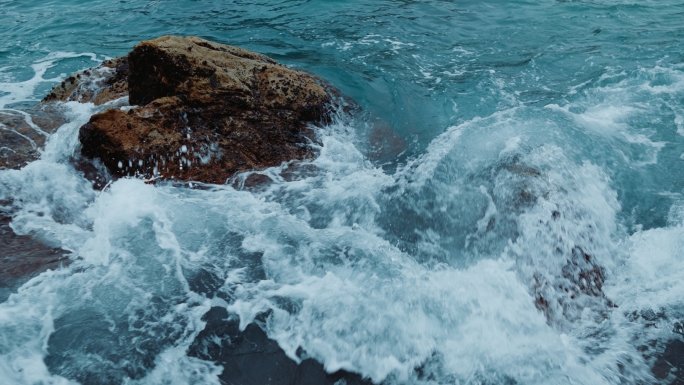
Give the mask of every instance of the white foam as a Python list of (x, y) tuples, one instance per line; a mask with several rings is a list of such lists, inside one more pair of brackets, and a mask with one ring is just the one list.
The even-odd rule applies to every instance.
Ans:
[[(611, 140), (617, 140), (629, 144), (635, 144), (641, 147), (638, 156), (623, 155), (625, 161), (637, 167), (642, 167), (646, 165), (657, 164), (658, 154), (666, 143), (659, 141), (654, 141), (647, 135), (637, 128), (632, 128), (628, 122), (629, 118), (645, 112), (642, 108), (629, 105), (617, 105), (609, 103), (602, 103), (588, 108), (583, 112), (572, 112), (573, 105), (560, 106), (555, 104), (545, 105), (546, 109), (560, 112), (572, 118), (576, 123), (588, 131)], [(621, 154), (632, 151), (628, 149)]]
[[(676, 306), (684, 277), (680, 275), (684, 232), (680, 226), (642, 231), (628, 237), (617, 218), (622, 206), (606, 169), (579, 156), (585, 137), (575, 138), (559, 115), (610, 142), (660, 149), (661, 145), (628, 121), (651, 108), (629, 101), (590, 99), (591, 108), (571, 104), (543, 109), (519, 106), (450, 126), (428, 146), (426, 151), (391, 176), (367, 160), (355, 145), (354, 130), (339, 122), (320, 131), (320, 157), (303, 163), (291, 162), (261, 172), (274, 182), (252, 193), (225, 186), (182, 188), (170, 184), (148, 185), (137, 179), (120, 179), (98, 193), (66, 162), (78, 147), (78, 129), (98, 107), (75, 102), (65, 103), (71, 120), (50, 137), (41, 159), (20, 170), (0, 170), (0, 199), (12, 199), (12, 228), (73, 252), (71, 267), (46, 272), (27, 283), (0, 306), (0, 375), (10, 383), (72, 384), (68, 379), (50, 373), (44, 357), (65, 347), (49, 339), (71, 329), (103, 324), (100, 337), (121, 341), (99, 356), (103, 362), (118, 354), (135, 361), (140, 341), (161, 344), (151, 366), (137, 380), (123, 379), (126, 384), (218, 383), (219, 366), (187, 356), (187, 348), (204, 326), (201, 317), (212, 306), (224, 306), (238, 314), (243, 328), (263, 311), (273, 311), (266, 321), (267, 331), (293, 360), (301, 360), (298, 350), (322, 362), (328, 372), (344, 368), (387, 383), (421, 383), (416, 366), (440, 383), (496, 383), (506, 381), (529, 384), (613, 384), (621, 382), (621, 366), (629, 380), (650, 382), (648, 367), (633, 343), (633, 336), (644, 329), (624, 317), (624, 311)], [(537, 309), (535, 279), (562, 280), (569, 256), (577, 246), (607, 272), (605, 294), (620, 307), (612, 308), (600, 297), (571, 298), (551, 285), (543, 292), (552, 309)], [(504, 247), (485, 249), (467, 263), (425, 263), (393, 237), (414, 237), (454, 259), (468, 252), (444, 246), (447, 238), (460, 236), (473, 244), (503, 241)], [(225, 300), (210, 300), (191, 290), (194, 274), (203, 269), (215, 274)], [(33, 81), (19, 87), (7, 103), (34, 96), (28, 91), (46, 71), (38, 66)], [(82, 325), (67, 322), (70, 315), (92, 314)], [(250, 273), (249, 257), (261, 265), (264, 276)], [(87, 333), (69, 343), (87, 344), (94, 335)], [(212, 149), (199, 150), (199, 157), (221, 156)], [(381, 37), (366, 36), (368, 44), (383, 41)], [(404, 224), (409, 227), (405, 234), (391, 228)], [(628, 82), (618, 85), (622, 90), (636, 88)], [(248, 173), (233, 178), (244, 183)]]
[(620, 133), (625, 131), (628, 127), (624, 120), (639, 111), (635, 108), (630, 106), (600, 105), (594, 106), (582, 113), (576, 113), (570, 112), (570, 106), (561, 107), (555, 104), (551, 104), (544, 107), (546, 108), (562, 112), (572, 117), (577, 123), (590, 130), (598, 134), (614, 137)]
[(59, 76), (54, 78), (46, 79), (44, 76), (48, 69), (54, 67), (57, 61), (67, 58), (72, 58), (84, 56), (89, 56), (93, 61), (98, 61), (95, 55), (90, 53), (80, 54), (69, 52), (53, 52), (44, 58), (31, 65), (34, 75), (31, 79), (21, 82), (0, 82), (0, 90), (8, 93), (5, 95), (0, 95), (0, 109), (4, 109), (9, 104), (27, 101), (36, 101), (41, 100), (35, 97), (34, 92), (38, 85), (47, 82), (58, 82), (63, 79)]
[(681, 302), (681, 294), (684, 290), (684, 228), (681, 225), (669, 228), (660, 228), (637, 232), (629, 238), (624, 246), (628, 253), (627, 259), (616, 275), (618, 279), (607, 290), (612, 297), (620, 299), (625, 311), (648, 309), (653, 309), (657, 311), (664, 308), (670, 308), (674, 305), (679, 306)]
[(192, 357), (187, 356), (186, 346), (182, 347), (176, 347), (167, 349), (158, 356), (155, 362), (155, 368), (146, 376), (139, 380), (124, 379), (123, 384), (128, 385), (158, 384), (179, 385), (195, 384), (210, 385), (222, 385), (218, 378), (224, 369), (209, 362)]
[[(432, 178), (437, 167), (444, 161), (447, 156), (453, 152), (462, 141), (461, 136), (466, 132), (472, 132), (483, 126), (490, 125), (494, 126), (494, 130), (503, 128), (502, 133), (495, 139), (486, 139), (478, 143), (473, 143), (476, 150), (471, 153), (477, 157), (473, 161), (479, 158), (475, 153), (482, 155), (489, 155), (487, 149), (491, 149), (490, 144), (497, 146), (497, 140), (512, 137), (513, 130), (509, 130), (509, 124), (515, 115), (517, 108), (513, 108), (497, 112), (486, 118), (477, 117), (457, 125), (448, 127), (442, 134), (431, 142), (426, 150), (425, 154), (410, 162), (398, 174), (403, 177), (410, 178), (411, 184), (417, 188), (421, 186), (430, 178)], [(506, 137), (510, 132), (511, 136)]]
[(55, 295), (42, 283), (54, 276), (54, 272), (48, 272), (28, 283), (25, 287), (43, 287), (38, 290), (37, 297), (24, 294), (29, 288), (22, 289), (18, 294), (13, 294), (7, 302), (0, 304), (0, 347), (0, 375), (7, 384), (16, 385), (39, 383), (54, 385), (74, 385), (78, 383), (49, 373), (43, 359), (47, 351), (47, 340), (50, 334), (54, 329), (52, 311), (51, 300), (55, 300)]
[[(654, 95), (667, 94), (674, 95), (681, 94), (684, 90), (684, 73), (680, 70), (672, 68), (666, 68), (659, 66), (653, 68), (643, 69), (642, 68), (643, 76), (649, 80), (649, 81), (641, 85), (641, 88)], [(663, 78), (667, 79), (660, 84), (652, 85), (656, 80), (660, 80)]]
[[(492, 370), (515, 371), (532, 371), (540, 365), (563, 365), (563, 353), (552, 340), (557, 339), (546, 325), (543, 318), (531, 304), (529, 296), (505, 262), (486, 261), (466, 271), (448, 269), (440, 272), (428, 271), (395, 255), (399, 277), (383, 279), (366, 273), (341, 277), (331, 271), (321, 277), (309, 277), (297, 284), (265, 288), (254, 294), (264, 298), (287, 297), (300, 303), (301, 309), (294, 315), (277, 309), (269, 323), (269, 331), (294, 359), (297, 347), (302, 346), (310, 355), (323, 361), (329, 371), (342, 369), (359, 371), (380, 382), (392, 373), (398, 380), (406, 380), (414, 369), (436, 352), (443, 355), (445, 368), (463, 378), (469, 378), (481, 370), (480, 361), (493, 363)], [(526, 358), (507, 363), (513, 350)], [(246, 315), (243, 302), (237, 301), (235, 307)], [(537, 338), (548, 341), (545, 348), (538, 345)], [(537, 349), (546, 350), (544, 355), (536, 353)], [(530, 357), (538, 357), (539, 362), (530, 361)]]

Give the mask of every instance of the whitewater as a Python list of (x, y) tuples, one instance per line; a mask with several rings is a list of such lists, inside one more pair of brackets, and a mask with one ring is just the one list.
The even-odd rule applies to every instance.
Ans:
[[(223, 185), (119, 179), (97, 191), (74, 164), (81, 151), (77, 130), (95, 113), (127, 102), (121, 99), (101, 106), (75, 102), (61, 103), (67, 122), (49, 137), (39, 159), (18, 170), (0, 170), (0, 208), (16, 234), (27, 235), (68, 252), (68, 262), (7, 290), (0, 307), (0, 384), (217, 384), (224, 367), (197, 354), (196, 344), (211, 309), (223, 308), (243, 329), (256, 322), (292, 360), (316, 359), (330, 373), (343, 369), (381, 384), (677, 384), (684, 362), (664, 361), (663, 354), (684, 341), (684, 1), (577, 1), (403, 2), (321, 1), (244, 2), (200, 1), (58, 1), (31, 5), (13, 0), (0, 2), (0, 114), (14, 113), (36, 103), (70, 73), (124, 54), (140, 41), (167, 34), (194, 35), (264, 53), (291, 67), (324, 77), (361, 106), (363, 112), (339, 112), (331, 124), (315, 127), (317, 158), (237, 175)], [(267, 175), (269, 182), (255, 185), (245, 182), (251, 174)]]

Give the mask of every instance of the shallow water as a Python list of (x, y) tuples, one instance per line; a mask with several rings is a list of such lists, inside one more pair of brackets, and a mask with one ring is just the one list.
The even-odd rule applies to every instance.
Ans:
[(0, 1), (0, 109), (30, 107), (69, 73), (128, 52), (137, 42), (166, 34), (193, 35), (262, 52), (292, 67), (306, 70), (324, 77), (361, 105), (366, 113), (340, 117), (331, 126), (316, 128), (323, 145), (316, 160), (265, 170), (274, 183), (241, 189), (245, 174), (227, 186), (164, 183), (152, 186), (135, 179), (121, 179), (99, 193), (68, 160), (78, 153), (78, 129), (99, 107), (71, 102), (63, 106), (71, 120), (50, 137), (41, 159), (19, 170), (0, 170), (0, 199), (15, 231), (69, 252), (71, 263), (29, 280), (0, 305), (0, 377), (10, 384), (217, 384), (222, 366), (187, 353), (206, 323), (202, 317), (211, 307), (225, 307), (245, 327), (256, 319), (292, 359), (315, 358), (331, 373), (341, 368), (387, 384), (617, 384), (670, 383), (668, 368), (657, 370), (661, 353), (681, 339), (684, 316), (684, 177), (684, 1), (413, 2), (309, 1), (60, 1), (36, 3)]

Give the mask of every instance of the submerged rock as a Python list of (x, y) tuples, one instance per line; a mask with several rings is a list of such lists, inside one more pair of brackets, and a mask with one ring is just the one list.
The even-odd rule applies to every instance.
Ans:
[(39, 158), (40, 152), (48, 136), (65, 122), (64, 117), (54, 104), (40, 104), (26, 110), (10, 109), (0, 110), (0, 169), (18, 169)]
[(239, 321), (237, 316), (229, 314), (223, 307), (214, 307), (204, 315), (203, 320), (207, 323), (188, 350), (188, 355), (220, 364), (224, 368), (219, 378), (222, 384), (259, 385), (265, 384), (278, 385), (374, 385), (371, 381), (357, 374), (342, 370), (332, 373), (327, 373), (322, 364), (310, 358), (303, 359), (299, 364), (287, 356), (274, 340), (269, 339), (265, 332), (255, 323), (249, 324), (244, 331), (239, 331)]
[(48, 136), (53, 133), (67, 121), (59, 102), (77, 101), (84, 103), (90, 102), (99, 105), (124, 97), (128, 96), (128, 62), (127, 57), (109, 60), (97, 67), (76, 72), (51, 90), (40, 104), (27, 108), (0, 109), (0, 169), (18, 169), (39, 158), (42, 149)]
[(680, 385), (684, 384), (684, 379), (682, 379), (682, 370), (684, 370), (684, 343), (680, 338), (682, 337), (676, 337), (666, 344), (663, 352), (658, 354), (652, 368), (652, 372), (655, 378), (659, 380), (663, 383), (668, 383), (672, 385)]
[(129, 99), (132, 107), (128, 109), (110, 109), (95, 115), (80, 130), (79, 138), (83, 144), (82, 155), (100, 159), (115, 176), (139, 175), (143, 177), (223, 183), (237, 172), (272, 167), (291, 160), (313, 157), (313, 152), (309, 145), (315, 138), (308, 124), (329, 119), (331, 101), (338, 91), (316, 76), (288, 68), (263, 55), (194, 37), (165, 36), (154, 40), (142, 42), (129, 54), (117, 62), (129, 64), (115, 75), (127, 73)]
[[(15, 234), (10, 225), (11, 218), (7, 216), (0, 210), (0, 303), (6, 301), (10, 294), (27, 281), (46, 270), (58, 268), (69, 263), (67, 251), (49, 246), (31, 236)], [(0, 202), (0, 208), (2, 207), (4, 202)]]
[(67, 121), (62, 108), (58, 102), (76, 101), (84, 103), (90, 102), (99, 105), (128, 96), (128, 62), (127, 57), (106, 61), (98, 67), (76, 72), (54, 88), (38, 105), (27, 108), (0, 109), (0, 169), (18, 169), (33, 161), (38, 159), (48, 137)]

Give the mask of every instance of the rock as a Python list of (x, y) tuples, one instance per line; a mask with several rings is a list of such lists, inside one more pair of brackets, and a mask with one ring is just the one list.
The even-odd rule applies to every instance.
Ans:
[[(0, 303), (6, 301), (10, 294), (24, 283), (46, 270), (58, 268), (69, 263), (67, 251), (49, 246), (29, 236), (20, 236), (15, 234), (9, 225), (11, 219), (0, 211)], [(1, 209), (4, 202), (0, 202)]]
[(0, 111), (0, 169), (18, 169), (39, 158), (40, 152), (49, 134), (66, 122), (58, 108), (53, 104), (42, 104), (26, 110), (5, 109)]
[(684, 385), (684, 376), (681, 371), (684, 370), (684, 343), (681, 339), (677, 337), (667, 343), (663, 352), (658, 354), (651, 370), (655, 378), (661, 381), (661, 383), (668, 383), (671, 385)]
[(249, 324), (243, 332), (239, 330), (239, 321), (237, 316), (229, 314), (223, 307), (213, 307), (202, 317), (206, 324), (204, 329), (197, 337), (188, 350), (189, 356), (211, 361), (223, 366), (223, 371), (219, 378), (222, 384), (259, 385), (263, 384), (280, 385), (333, 385), (337, 384), (356, 385), (373, 385), (371, 381), (357, 374), (342, 370), (332, 373), (327, 373), (322, 364), (310, 358), (304, 359), (298, 364), (287, 356), (274, 340), (269, 339), (265, 332), (255, 323)]
[(106, 61), (98, 67), (77, 72), (73, 74), (54, 88), (39, 104), (29, 108), (21, 109), (0, 109), (0, 169), (18, 169), (39, 158), (40, 152), (48, 136), (67, 121), (56, 101), (69, 101), (90, 102), (99, 105), (128, 95), (128, 61), (127, 57)]
[(378, 119), (370, 125), (370, 129), (368, 132), (369, 150), (367, 156), (373, 161), (382, 164), (388, 163), (397, 158), (400, 154), (406, 150), (407, 146), (406, 140), (394, 130), (392, 126), (386, 122)]
[[(66, 122), (61, 110), (55, 103), (43, 103), (32, 107), (23, 109), (0, 109), (0, 170), (9, 169), (19, 169), (40, 157), (40, 153), (49, 135)], [(12, 202), (0, 201), (0, 302), (7, 300), (8, 296), (24, 283), (47, 269), (55, 269), (68, 262), (67, 251), (49, 246), (31, 236), (15, 234), (10, 226), (11, 216), (6, 209)]]
[(110, 101), (115, 100), (128, 95), (128, 57), (124, 57), (105, 61), (99, 67), (79, 71), (73, 74), (61, 83), (53, 88), (50, 93), (43, 100), (43, 104), (55, 101), (76, 101), (84, 103), (91, 102), (96, 105), (100, 105)]
[(329, 120), (331, 102), (339, 92), (317, 76), (288, 68), (263, 55), (193, 37), (186, 38), (167, 36), (142, 42), (127, 56), (129, 101), (134, 107), (127, 110), (111, 109), (95, 115), (81, 128), (79, 138), (83, 144), (82, 155), (100, 159), (115, 176), (139, 175), (146, 178), (157, 177), (164, 179), (191, 180), (212, 183), (223, 183), (237, 172), (262, 169), (292, 160), (310, 158), (315, 154), (308, 144), (316, 139), (307, 124)]
[[(70, 101), (91, 102), (101, 104), (127, 95), (127, 67), (125, 60), (107, 61), (96, 69), (81, 71), (73, 75), (56, 87), (52, 91), (41, 103), (32, 107), (20, 109), (0, 109), (0, 169), (19, 169), (31, 162), (38, 159), (48, 137), (67, 121), (57, 101)], [(11, 204), (7, 202), (0, 202), (0, 302), (4, 302), (12, 292), (30, 279), (49, 269), (56, 269), (69, 263), (68, 252), (64, 250), (47, 245), (40, 240), (27, 235), (16, 235), (10, 226), (11, 215), (4, 209)], [(97, 181), (97, 171), (89, 171), (93, 166), (74, 158), (75, 167), (94, 180), (94, 188), (103, 187), (103, 181)]]

